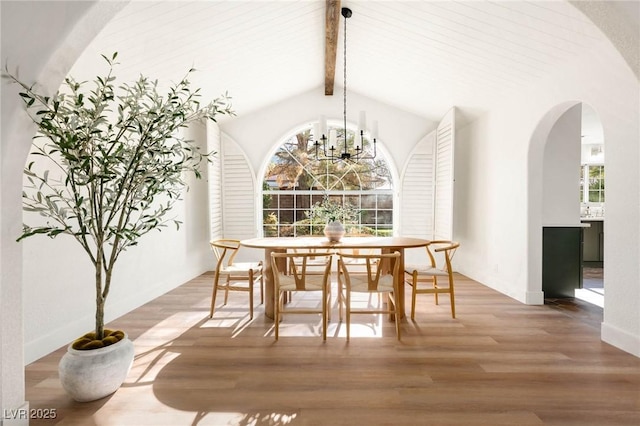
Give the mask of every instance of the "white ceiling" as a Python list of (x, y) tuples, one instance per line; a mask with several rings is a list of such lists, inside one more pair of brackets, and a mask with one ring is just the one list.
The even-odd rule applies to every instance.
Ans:
[[(347, 85), (349, 90), (436, 121), (452, 106), (459, 106), (465, 114), (475, 115), (499, 99), (536, 82), (575, 57), (586, 53), (604, 38), (596, 27), (566, 1), (439, 1), (352, 1), (341, 3), (354, 11), (347, 23), (348, 61)], [(324, 36), (325, 0), (307, 1), (259, 1), (131, 2), (104, 29), (87, 49), (70, 74), (87, 79), (104, 69), (99, 55), (118, 51), (121, 64), (116, 74), (121, 82), (135, 79), (140, 73), (164, 81), (176, 81), (192, 66), (200, 70), (191, 79), (209, 99), (228, 91), (239, 116), (312, 89), (324, 94)], [(341, 96), (343, 25), (341, 20), (334, 96)]]

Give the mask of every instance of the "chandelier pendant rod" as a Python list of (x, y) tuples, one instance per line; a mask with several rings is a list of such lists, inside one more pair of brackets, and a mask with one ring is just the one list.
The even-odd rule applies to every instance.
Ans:
[[(320, 125), (323, 129), (314, 128), (314, 135), (316, 139), (314, 143), (316, 159), (325, 161), (329, 160), (333, 163), (340, 161), (344, 161), (357, 162), (362, 159), (375, 159), (377, 152), (376, 146), (377, 130), (377, 122), (374, 123), (374, 132), (372, 140), (373, 146), (373, 153), (365, 156), (364, 151), (365, 136), (364, 138), (365, 125), (363, 117), (365, 113), (361, 112), (361, 119), (363, 123), (360, 126), (359, 132), (360, 142), (356, 143), (358, 136), (357, 131), (354, 135), (353, 148), (353, 153), (349, 152), (348, 146), (347, 129), (347, 19), (352, 16), (352, 10), (343, 6), (341, 10), (341, 14), (344, 18), (343, 79), (343, 146), (341, 151), (340, 149), (336, 129), (328, 130), (328, 138), (326, 133), (326, 120), (321, 115)], [(319, 157), (318, 148), (322, 142), (322, 153), (324, 157)], [(327, 153), (327, 141), (330, 146)]]
[(344, 30), (343, 37), (344, 41), (343, 56), (343, 121), (344, 125), (343, 130), (343, 138), (344, 148), (342, 158), (347, 160), (350, 159), (350, 155), (347, 150), (347, 31), (347, 20), (351, 15), (350, 10), (348, 9), (348, 13), (343, 11), (344, 21)]

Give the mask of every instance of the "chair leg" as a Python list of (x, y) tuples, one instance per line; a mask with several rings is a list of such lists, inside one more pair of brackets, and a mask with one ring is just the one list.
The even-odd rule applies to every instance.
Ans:
[(215, 305), (218, 287), (218, 282), (219, 276), (216, 274), (213, 285), (212, 296), (209, 319), (210, 317), (211, 319), (214, 313)]
[(339, 316), (340, 323), (343, 319), (343, 305), (344, 301), (342, 283), (340, 277), (340, 275), (338, 275), (338, 296)]
[(455, 318), (455, 305), (454, 290), (452, 285), (449, 290), (450, 292), (450, 299), (452, 318), (456, 319)]
[(250, 319), (253, 319), (253, 315), (254, 303), (253, 299), (254, 293), (253, 295), (254, 283), (253, 274), (251, 270), (249, 273), (249, 294), (250, 314)]
[(326, 341), (327, 334), (328, 314), (328, 308), (329, 296), (326, 290), (324, 291), (323, 292), (323, 308), (322, 313), (323, 323), (322, 327), (323, 327), (322, 331), (323, 335), (323, 341)]
[(225, 306), (228, 302), (229, 287), (230, 285), (231, 276), (230, 275), (226, 277), (228, 278), (227, 279), (225, 289), (225, 293), (224, 304)]
[(412, 273), (412, 296), (411, 315), (411, 319), (414, 320), (415, 319), (415, 315), (416, 297), (418, 281), (417, 272)]
[(325, 309), (327, 312), (327, 322), (331, 322), (331, 306), (332, 296), (331, 287), (331, 283), (329, 282), (328, 284), (327, 295), (325, 303)]
[(346, 313), (347, 333), (347, 341), (351, 340), (350, 339), (350, 332), (351, 302), (351, 296), (349, 291), (347, 291), (346, 294), (346, 301), (345, 305)]
[(438, 295), (437, 289), (438, 289), (437, 283), (437, 279), (434, 275), (433, 280), (433, 288), (436, 289), (435, 294), (434, 292), (435, 298), (435, 304), (437, 305), (439, 304)]
[(276, 342), (279, 338), (280, 306), (281, 298), (279, 289), (275, 289), (274, 296), (274, 314), (275, 336)]
[(389, 303), (393, 303), (393, 314), (395, 322), (397, 337), (398, 340), (401, 340), (401, 332), (400, 327), (401, 319), (399, 315), (398, 314), (398, 309), (397, 307), (395, 293), (394, 296), (389, 298)]

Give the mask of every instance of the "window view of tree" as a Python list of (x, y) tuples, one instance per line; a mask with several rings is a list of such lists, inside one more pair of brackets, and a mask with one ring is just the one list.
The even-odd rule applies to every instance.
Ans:
[[(272, 158), (263, 180), (263, 230), (265, 236), (293, 236), (321, 234), (325, 224), (310, 216), (311, 208), (327, 199), (340, 205), (358, 211), (357, 219), (346, 225), (348, 234), (361, 234), (390, 235), (393, 227), (393, 199), (390, 173), (385, 162), (379, 155), (374, 159), (362, 160), (358, 162), (342, 161), (333, 162), (316, 160), (316, 151), (311, 130), (307, 129), (286, 140)], [(352, 146), (355, 134), (347, 130), (347, 143)], [(365, 139), (363, 146), (366, 155), (371, 148), (370, 142)], [(339, 142), (343, 140), (343, 129), (337, 129)], [(317, 153), (323, 157), (322, 146)], [(338, 150), (342, 150), (342, 144), (338, 144)]]

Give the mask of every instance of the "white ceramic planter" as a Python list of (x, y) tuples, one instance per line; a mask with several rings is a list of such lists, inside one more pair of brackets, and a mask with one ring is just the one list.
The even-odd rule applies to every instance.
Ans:
[(122, 340), (112, 345), (103, 348), (88, 350), (76, 350), (69, 345), (65, 354), (59, 364), (59, 375), (63, 388), (75, 400), (81, 402), (93, 401), (109, 395), (116, 391), (122, 384), (126, 378), (132, 365), (134, 356), (134, 349), (133, 344), (126, 335)]
[(345, 234), (345, 230), (341, 222), (337, 221), (333, 221), (326, 224), (324, 231), (324, 235), (328, 238), (330, 242), (339, 242), (344, 235)]

